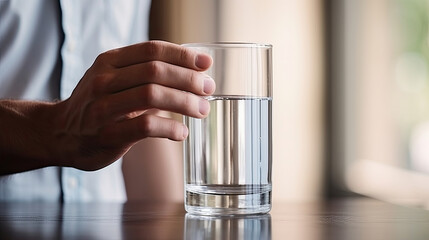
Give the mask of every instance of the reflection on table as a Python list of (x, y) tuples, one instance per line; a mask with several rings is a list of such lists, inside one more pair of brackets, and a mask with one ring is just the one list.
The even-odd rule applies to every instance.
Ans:
[(271, 218), (270, 214), (243, 216), (200, 216), (189, 214), (185, 215), (184, 239), (213, 239), (234, 240), (238, 239), (251, 240), (271, 239)]
[(94, 203), (69, 203), (65, 204), (49, 203), (0, 203), (0, 239), (83, 239), (87, 240), (110, 239), (248, 239), (309, 239), (313, 240), (352, 239), (387, 239), (391, 240), (400, 239), (429, 239), (429, 212), (422, 209), (401, 207), (375, 200), (363, 198), (359, 199), (343, 199), (309, 203), (273, 203), (273, 209), (270, 214), (241, 216), (200, 216), (188, 214), (184, 211), (183, 203), (161, 203), (131, 202), (124, 204)]

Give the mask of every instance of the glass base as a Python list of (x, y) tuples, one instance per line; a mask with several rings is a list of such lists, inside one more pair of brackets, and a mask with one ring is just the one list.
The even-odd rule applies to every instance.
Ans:
[(271, 209), (271, 191), (255, 194), (238, 195), (236, 194), (211, 194), (197, 193), (186, 191), (185, 206), (186, 211), (192, 214), (203, 215), (236, 215), (259, 214), (268, 213)]

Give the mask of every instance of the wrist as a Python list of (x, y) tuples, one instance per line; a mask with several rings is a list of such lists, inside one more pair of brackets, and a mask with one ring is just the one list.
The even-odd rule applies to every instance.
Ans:
[(52, 102), (34, 102), (31, 107), (26, 114), (28, 114), (29, 118), (32, 122), (32, 129), (29, 131), (34, 133), (34, 138), (32, 142), (34, 145), (32, 148), (34, 152), (33, 153), (36, 159), (39, 159), (44, 167), (51, 166), (62, 166), (58, 159), (61, 159), (59, 154), (58, 143), (55, 136), (56, 128), (56, 122), (58, 111), (58, 103)]
[(55, 160), (57, 157), (57, 152), (53, 144), (52, 131), (54, 111), (55, 103), (15, 100), (0, 100), (0, 129), (2, 133), (0, 137), (0, 155), (1, 174), (6, 174), (25, 171), (49, 166), (56, 165)]
[(73, 136), (68, 129), (68, 124), (67, 113), (68, 109), (67, 100), (59, 102), (56, 102), (46, 106), (46, 113), (43, 117), (48, 122), (51, 127), (50, 135), (48, 139), (49, 144), (46, 146), (49, 152), (53, 153), (54, 158), (48, 158), (50, 166), (56, 166), (73, 167), (74, 165), (73, 160), (75, 156), (76, 150), (75, 143), (71, 140), (73, 140)]

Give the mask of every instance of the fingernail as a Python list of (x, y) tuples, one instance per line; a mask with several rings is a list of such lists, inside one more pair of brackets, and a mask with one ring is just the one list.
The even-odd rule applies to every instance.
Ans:
[(183, 139), (185, 139), (188, 135), (188, 128), (185, 126), (183, 126)]
[(204, 88), (203, 90), (205, 94), (212, 94), (215, 90), (215, 83), (213, 79), (211, 77), (207, 76), (204, 79)]
[(212, 63), (212, 60), (210, 56), (203, 54), (198, 54), (196, 57), (195, 61), (195, 65), (199, 68), (201, 69), (205, 69), (209, 67)]
[(208, 101), (204, 99), (200, 99), (199, 106), (199, 112), (203, 115), (207, 115), (209, 113), (210, 107)]

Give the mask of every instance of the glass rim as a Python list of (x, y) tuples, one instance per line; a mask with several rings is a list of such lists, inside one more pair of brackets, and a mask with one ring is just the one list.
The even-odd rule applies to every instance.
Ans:
[(187, 47), (201, 47), (220, 48), (257, 48), (268, 49), (273, 48), (271, 44), (260, 43), (242, 42), (204, 42), (202, 43), (188, 43), (182, 44), (182, 46)]

